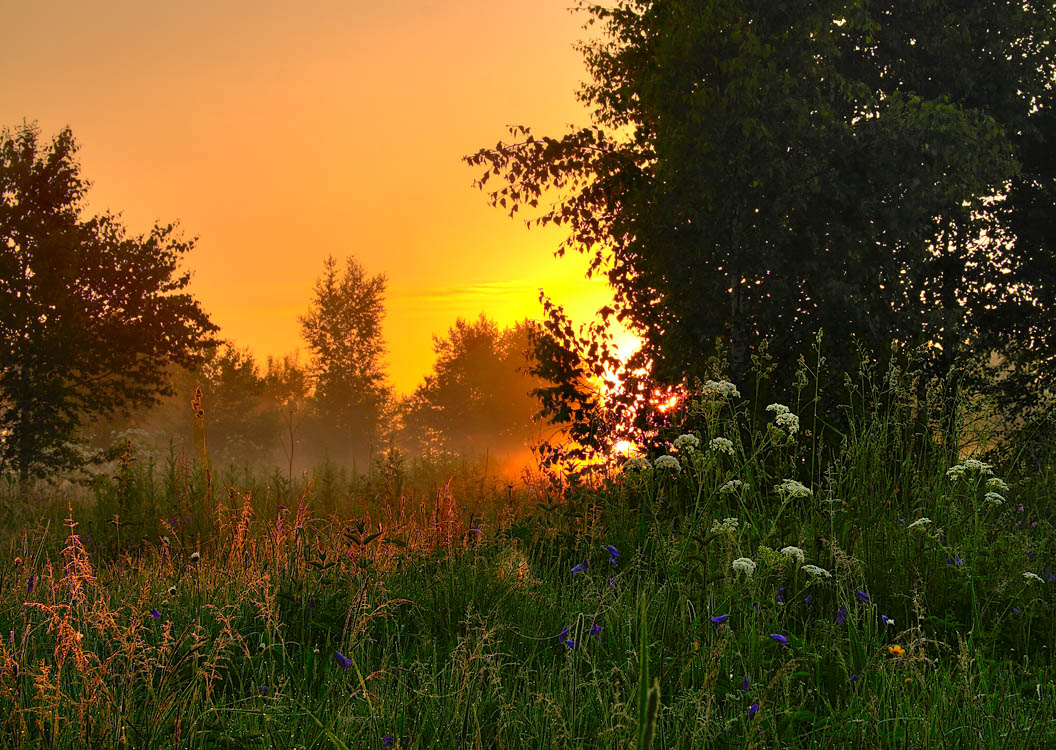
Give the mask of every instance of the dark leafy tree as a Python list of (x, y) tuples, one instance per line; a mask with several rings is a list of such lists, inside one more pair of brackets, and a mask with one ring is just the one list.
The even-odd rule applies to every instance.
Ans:
[(37, 127), (25, 125), (0, 133), (0, 438), (0, 459), (24, 478), (79, 465), (83, 457), (74, 444), (79, 428), (89, 419), (110, 416), (153, 401), (169, 391), (167, 366), (195, 367), (201, 361), (217, 328), (186, 289), (191, 277), (178, 266), (194, 242), (181, 240), (174, 225), (156, 226), (144, 236), (130, 236), (115, 215), (82, 216), (83, 199), (90, 185), (81, 177), (73, 134), (65, 128), (48, 144), (41, 144)]
[[(764, 341), (786, 381), (820, 329), (828, 332), (830, 373), (853, 369), (854, 352), (931, 347), (936, 372), (953, 363), (956, 352), (978, 352), (994, 342), (980, 327), (1009, 319), (991, 312), (1012, 299), (1041, 301), (1023, 286), (1037, 254), (1009, 250), (1011, 239), (993, 203), (1021, 175), (1023, 144), (1015, 133), (1028, 132), (1033, 109), (1052, 81), (1052, 6), (1006, 2), (974, 2), (961, 20), (950, 3), (724, 0), (622, 0), (613, 6), (583, 5), (606, 34), (583, 48), (592, 78), (580, 95), (593, 108), (595, 123), (559, 138), (537, 137), (525, 126), (510, 129), (515, 141), (479, 151), (466, 161), (483, 169), (479, 184), (498, 178), (489, 200), (514, 214), (556, 194), (557, 199), (528, 222), (569, 227), (564, 249), (589, 253), (593, 273), (605, 273), (616, 294), (615, 315), (641, 336), (644, 347), (629, 369), (648, 368), (659, 383), (673, 384), (708, 375), (708, 360), (722, 353), (731, 377), (741, 382)], [(556, 318), (549, 329), (556, 344), (569, 344), (573, 338)], [(956, 50), (952, 65), (941, 57)]]
[(532, 419), (539, 405), (530, 393), (542, 383), (527, 372), (532, 324), (527, 321), (503, 329), (482, 314), (476, 321), (457, 320), (445, 337), (434, 337), (435, 362), (433, 370), (405, 403), (404, 426), (405, 441), (417, 449), (471, 454), (502, 453), (525, 447), (537, 431)]
[(383, 275), (368, 276), (364, 268), (351, 257), (347, 259), (343, 271), (339, 270), (336, 260), (331, 256), (325, 261), (323, 274), (316, 283), (313, 303), (309, 313), (301, 318), (302, 332), (313, 357), (309, 370), (313, 387), (313, 405), (321, 421), (331, 426), (322, 437), (326, 448), (336, 457), (366, 458), (378, 444), (383, 413), (390, 396), (382, 360), (385, 350), (381, 327), (384, 310), (385, 279)]

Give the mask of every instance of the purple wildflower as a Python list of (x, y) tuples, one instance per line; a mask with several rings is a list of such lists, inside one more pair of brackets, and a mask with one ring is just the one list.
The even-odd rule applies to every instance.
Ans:
[(788, 647), (788, 638), (781, 634), (777, 634), (775, 633), (768, 636), (773, 640), (777, 642), (784, 647)]
[(346, 657), (338, 651), (334, 652), (335, 659), (338, 664), (342, 669), (346, 669), (350, 668), (353, 664), (352, 660)]
[(776, 602), (780, 604), (784, 603), (783, 595), (785, 590), (784, 588), (778, 588), (776, 595)]
[(885, 615), (881, 615), (882, 622), (885, 626), (889, 624), (890, 620), (890, 618)]
[(617, 565), (617, 561), (620, 555), (618, 551), (614, 546), (610, 545), (605, 545), (606, 548), (610, 556), (609, 560), (611, 565), (615, 566)]
[(590, 633), (600, 644), (601, 641), (600, 634), (602, 627), (596, 623), (593, 623)]
[(156, 620), (161, 618), (162, 616), (161, 612), (155, 607), (156, 608), (152, 608), (151, 612), (151, 616)]
[(381, 738), (382, 744), (385, 747), (392, 747), (394, 743), (393, 736), (386, 735)]
[(614, 575), (610, 573), (608, 581), (608, 587), (613, 589), (614, 585)]
[(869, 602), (869, 597), (868, 593), (860, 590), (856, 590), (856, 595), (861, 603), (866, 604)]
[(848, 612), (845, 606), (841, 606), (841, 607), (834, 621), (838, 624), (846, 624)]
[(575, 646), (575, 641), (569, 637), (569, 630), (567, 626), (564, 626), (559, 636), (559, 638), (564, 645), (573, 650)]
[(748, 711), (748, 718), (751, 719), (757, 713), (759, 709), (759, 705), (757, 703), (753, 703), (750, 707)]
[(857, 681), (857, 676), (856, 674), (852, 674), (849, 679), (848, 681), (849, 683), (853, 683)]
[(1017, 608), (1013, 608), (1012, 613), (1017, 616), (1020, 615), (1020, 610)]
[(27, 585), (27, 593), (32, 593), (34, 589), (35, 579), (35, 574), (31, 574), (28, 580)]
[(748, 676), (744, 676), (743, 679), (741, 688), (743, 692), (748, 692), (750, 688), (750, 684)]
[(711, 622), (717, 625), (724, 624), (730, 617), (729, 613), (728, 614), (710, 617)]
[(269, 690), (269, 686), (267, 685), (259, 685), (258, 687), (258, 691), (262, 694), (267, 694)]
[(587, 568), (589, 563), (585, 560), (578, 565), (572, 568), (572, 573), (576, 574), (584, 572)]

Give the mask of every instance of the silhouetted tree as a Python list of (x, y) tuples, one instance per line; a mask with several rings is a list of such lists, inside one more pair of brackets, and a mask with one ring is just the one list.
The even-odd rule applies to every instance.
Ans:
[(383, 275), (369, 277), (363, 267), (350, 257), (346, 261), (343, 273), (339, 271), (336, 260), (331, 256), (325, 261), (323, 274), (316, 282), (312, 306), (308, 314), (300, 318), (303, 336), (312, 354), (310, 372), (313, 389), (313, 406), (321, 420), (332, 427), (323, 437), (327, 449), (341, 457), (364, 458), (377, 444), (382, 413), (390, 394), (382, 361), (385, 350), (381, 327), (384, 310), (385, 279)]
[(434, 336), (435, 361), (433, 371), (407, 400), (404, 421), (404, 438), (418, 449), (477, 454), (503, 452), (527, 445), (534, 432), (532, 418), (539, 405), (529, 393), (541, 383), (527, 372), (530, 326), (528, 320), (501, 330), (495, 322), (482, 315), (472, 322), (459, 318), (444, 337)]
[(178, 271), (179, 260), (193, 247), (193, 241), (180, 240), (174, 225), (156, 226), (145, 236), (130, 236), (114, 215), (82, 217), (83, 199), (89, 184), (81, 178), (74, 138), (67, 127), (45, 146), (35, 125), (0, 132), (0, 431), (0, 454), (4, 467), (14, 467), (22, 478), (79, 465), (83, 458), (72, 443), (85, 420), (119, 414), (171, 391), (166, 366), (195, 367), (213, 342), (210, 335), (217, 330), (197, 301), (184, 291), (191, 277)]
[[(1050, 4), (1004, 2), (935, 3), (727, 0), (621, 0), (610, 7), (582, 4), (607, 35), (583, 48), (592, 78), (580, 95), (594, 110), (596, 124), (558, 138), (536, 137), (525, 126), (510, 129), (516, 139), (466, 158), (484, 169), (478, 184), (501, 178), (489, 200), (513, 213), (536, 205), (552, 187), (558, 197), (534, 222), (568, 226), (567, 247), (591, 254), (593, 272), (605, 274), (616, 292), (615, 314), (641, 336), (645, 344), (630, 368), (648, 367), (662, 384), (708, 376), (706, 363), (717, 353), (725, 357), (730, 375), (740, 382), (764, 340), (786, 381), (821, 328), (839, 344), (826, 350), (832, 374), (854, 368), (855, 338), (877, 357), (896, 343), (904, 348), (930, 345), (935, 373), (954, 363), (957, 352), (988, 353), (996, 336), (982, 327), (1002, 325), (1006, 343), (1024, 327), (993, 311), (1046, 304), (1030, 276), (1039, 248), (1014, 247), (993, 199), (1013, 186), (1038, 105), (1047, 104), (1053, 76), (1055, 11)], [(556, 317), (549, 329), (558, 344), (575, 338)], [(935, 50), (957, 52), (951, 63)]]
[(265, 393), (270, 402), (278, 412), (281, 435), (279, 441), (287, 466), (288, 478), (292, 483), (293, 467), (300, 441), (299, 434), (306, 417), (306, 410), (310, 393), (308, 373), (295, 354), (285, 356), (280, 359), (268, 357), (266, 370), (263, 378)]

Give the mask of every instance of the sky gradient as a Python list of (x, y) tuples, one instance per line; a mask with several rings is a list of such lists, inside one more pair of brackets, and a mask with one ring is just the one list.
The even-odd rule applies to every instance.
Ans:
[(304, 349), (297, 316), (305, 312), (326, 254), (355, 256), (369, 272), (388, 276), (386, 332), (390, 378), (398, 391), (409, 392), (432, 365), (432, 334), (445, 332), (455, 319), (486, 313), (503, 324), (540, 315), (539, 287), (581, 320), (610, 299), (604, 283), (584, 280), (585, 259), (552, 257), (563, 231), (532, 229), (488, 206), (461, 157), (506, 137), (508, 124), (529, 124), (536, 133), (558, 134), (589, 119), (574, 93), (587, 75), (574, 42), (585, 37), (582, 14), (568, 12), (573, 0), (471, 0), (362, 2), (358, 0), (312, 0), (294, 5), (267, 1), (147, 3), (122, 0), (103, 3), (36, 1), (0, 5), (0, 25), (12, 30), (0, 51), (0, 127), (36, 121), (47, 139), (68, 124), (81, 147), (82, 175), (92, 182), (89, 210), (120, 212), (131, 231), (146, 231), (153, 221), (178, 221), (186, 234), (200, 239), (187, 264), (193, 273), (192, 290), (229, 340), (260, 358)]

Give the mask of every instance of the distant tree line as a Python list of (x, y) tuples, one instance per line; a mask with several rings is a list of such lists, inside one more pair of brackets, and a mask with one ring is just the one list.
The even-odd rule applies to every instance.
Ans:
[(504, 330), (482, 315), (477, 322), (457, 321), (446, 336), (434, 338), (437, 357), (434, 371), (410, 397), (396, 398), (385, 374), (382, 327), (386, 281), (383, 275), (370, 275), (354, 258), (327, 258), (301, 326), (309, 357), (303, 363), (295, 354), (258, 363), (251, 353), (217, 337), (218, 328), (186, 289), (190, 276), (179, 264), (195, 242), (180, 238), (174, 225), (156, 226), (147, 235), (131, 237), (115, 215), (84, 217), (83, 200), (89, 185), (80, 175), (76, 144), (68, 127), (45, 145), (33, 124), (0, 132), (0, 467), (24, 479), (72, 469), (123, 450), (120, 434), (156, 448), (171, 440), (189, 447), (195, 427), (190, 400), (200, 390), (199, 428), (204, 425), (208, 453), (219, 460), (284, 466), (289, 471), (325, 456), (364, 468), (377, 452), (393, 447), (434, 455), (516, 450), (529, 440), (534, 403), (528, 393), (539, 381), (527, 373), (528, 321)]

